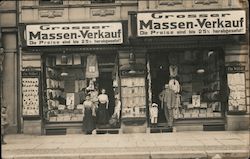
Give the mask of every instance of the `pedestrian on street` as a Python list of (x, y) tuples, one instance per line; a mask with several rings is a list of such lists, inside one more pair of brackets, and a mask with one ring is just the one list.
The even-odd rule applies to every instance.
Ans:
[(166, 118), (166, 122), (169, 127), (172, 127), (173, 125), (173, 108), (175, 107), (176, 99), (176, 95), (172, 89), (170, 89), (168, 84), (165, 84), (165, 87), (159, 95), (159, 98), (161, 102), (161, 106), (164, 110), (165, 118)]
[(7, 118), (7, 108), (4, 106), (2, 106), (1, 109), (1, 144), (6, 144), (6, 142), (4, 140), (5, 132), (8, 125)]

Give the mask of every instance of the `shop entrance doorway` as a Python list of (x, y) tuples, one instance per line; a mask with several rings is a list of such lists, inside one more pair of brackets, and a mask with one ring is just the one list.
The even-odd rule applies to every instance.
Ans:
[(158, 104), (158, 125), (161, 123), (165, 123), (166, 121), (164, 114), (163, 108), (161, 108), (161, 102), (159, 98), (159, 95), (163, 89), (165, 85), (169, 80), (169, 73), (168, 69), (169, 65), (168, 54), (157, 51), (152, 51), (154, 52), (149, 55), (150, 63), (152, 84), (151, 86), (152, 90), (152, 102)]
[[(97, 79), (97, 84), (99, 93), (101, 93), (102, 89), (105, 89), (106, 93), (108, 96), (109, 103), (108, 106), (108, 119), (110, 119), (114, 111), (115, 103), (114, 91), (113, 86), (113, 77), (116, 63), (115, 62), (116, 55), (112, 53), (108, 53), (110, 54), (97, 54), (98, 62), (99, 73), (99, 77)], [(108, 123), (104, 124), (98, 124), (97, 122), (97, 128), (102, 129), (110, 128), (110, 126)]]
[(100, 70), (100, 77), (98, 81), (99, 87), (100, 92), (102, 88), (103, 89), (107, 90), (106, 91), (107, 96), (108, 94), (109, 100), (109, 105), (108, 109), (109, 117), (110, 118), (113, 113), (114, 109), (115, 102), (114, 95), (113, 85), (112, 78), (112, 72), (101, 72)]

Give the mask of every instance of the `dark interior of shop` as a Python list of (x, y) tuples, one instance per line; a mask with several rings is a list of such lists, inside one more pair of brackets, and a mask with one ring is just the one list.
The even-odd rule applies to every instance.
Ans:
[(162, 90), (163, 90), (164, 86), (169, 80), (169, 76), (168, 72), (169, 64), (168, 54), (160, 51), (156, 52), (154, 50), (154, 53), (150, 54), (150, 58), (149, 56), (151, 69), (152, 86), (151, 85), (152, 91), (152, 102), (154, 103), (158, 103), (159, 107), (158, 106), (159, 111), (158, 120), (159, 122), (157, 123), (164, 123), (166, 120), (164, 116), (163, 110), (160, 106), (161, 101), (159, 99), (159, 95)]
[[(217, 49), (213, 50), (203, 49), (192, 49), (188, 50), (152, 50), (149, 56), (150, 66), (150, 71), (152, 83), (151, 85), (152, 95), (152, 103), (158, 104), (158, 123), (162, 123), (166, 122), (163, 109), (161, 107), (161, 102), (159, 99), (159, 94), (163, 89), (165, 84), (169, 84), (168, 82), (172, 79), (178, 80), (180, 87), (180, 91), (176, 94), (180, 94), (181, 98), (181, 103), (179, 107), (179, 113), (175, 115), (174, 120), (183, 119), (194, 119), (201, 118), (205, 119), (210, 118), (219, 118), (223, 116), (224, 107), (226, 103), (221, 100), (225, 89), (222, 80), (226, 81), (224, 75), (224, 69), (222, 69), (224, 66), (223, 51)], [(178, 74), (174, 77), (170, 76), (170, 65), (176, 65), (178, 69)], [(198, 97), (200, 102), (195, 106), (193, 102), (194, 97)]]

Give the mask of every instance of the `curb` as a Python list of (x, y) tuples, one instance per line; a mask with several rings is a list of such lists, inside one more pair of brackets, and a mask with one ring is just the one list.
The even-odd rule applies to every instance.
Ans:
[(167, 151), (161, 152), (125, 152), (103, 153), (93, 153), (63, 154), (42, 154), (36, 155), (38, 154), (23, 155), (3, 156), (2, 159), (130, 159), (128, 158), (135, 159), (213, 159), (216, 155), (221, 157), (221, 159), (247, 159), (249, 156), (249, 152), (246, 150), (215, 150), (211, 151), (177, 151), (165, 152)]

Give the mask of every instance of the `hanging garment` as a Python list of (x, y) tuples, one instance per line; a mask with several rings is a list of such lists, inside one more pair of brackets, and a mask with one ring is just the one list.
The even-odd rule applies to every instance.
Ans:
[(89, 83), (88, 87), (85, 89), (88, 91), (94, 91), (95, 87), (94, 85), (94, 81), (92, 80), (90, 80)]
[(86, 78), (95, 78), (99, 77), (99, 72), (97, 59), (96, 55), (90, 55), (88, 56), (87, 57), (86, 72)]
[(178, 67), (175, 65), (170, 65), (169, 67), (170, 77), (176, 77), (178, 74)]
[(174, 118), (178, 119), (177, 118), (179, 117), (181, 104), (181, 95), (180, 94), (176, 94), (176, 101), (174, 111), (173, 110)]
[(180, 86), (179, 82), (175, 79), (171, 79), (169, 82), (169, 88), (175, 92), (173, 93), (179, 93), (180, 91)]
[(117, 126), (119, 122), (120, 117), (121, 105), (121, 101), (118, 99), (116, 99), (115, 104), (114, 112), (109, 121), (109, 124), (113, 127)]

